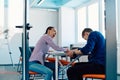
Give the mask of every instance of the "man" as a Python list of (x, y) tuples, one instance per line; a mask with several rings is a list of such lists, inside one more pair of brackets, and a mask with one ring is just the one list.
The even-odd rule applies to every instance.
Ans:
[(86, 40), (87, 40), (87, 41), (86, 45), (82, 48), (77, 48), (79, 49), (72, 50), (68, 52), (67, 53), (68, 56), (72, 57), (74, 55), (78, 55), (82, 54), (84, 55), (88, 55), (88, 62), (81, 62), (77, 63), (73, 66), (69, 68), (68, 68), (67, 72), (68, 80), (83, 80), (82, 75), (85, 74), (94, 74), (92, 73), (98, 74), (100, 73), (101, 74), (105, 73), (105, 53), (106, 55), (105, 50), (105, 40), (103, 36), (100, 32), (96, 31), (91, 31), (93, 30), (89, 28), (85, 28), (82, 33), (82, 37)]

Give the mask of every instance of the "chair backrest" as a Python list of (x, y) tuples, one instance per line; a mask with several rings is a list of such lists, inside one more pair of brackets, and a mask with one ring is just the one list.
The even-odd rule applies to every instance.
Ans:
[(34, 48), (33, 46), (30, 46), (31, 52), (33, 52)]
[[(30, 46), (32, 47), (29, 47), (28, 57), (30, 57), (32, 52), (34, 49), (34, 47)], [(19, 47), (19, 49), (21, 53), (20, 57), (21, 56), (22, 58), (23, 54), (23, 50), (22, 47)]]

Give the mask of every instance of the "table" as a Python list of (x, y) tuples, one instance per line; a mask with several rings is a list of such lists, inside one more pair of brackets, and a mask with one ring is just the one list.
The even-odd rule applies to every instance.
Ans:
[(59, 56), (65, 56), (66, 54), (62, 51), (55, 51), (51, 52), (48, 52), (49, 55), (51, 55), (55, 56), (55, 77), (56, 75), (55, 80), (58, 80), (58, 66), (59, 60)]

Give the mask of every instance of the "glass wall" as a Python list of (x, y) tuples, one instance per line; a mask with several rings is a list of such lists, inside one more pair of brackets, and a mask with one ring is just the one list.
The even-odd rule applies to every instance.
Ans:
[(117, 33), (116, 31), (117, 39), (117, 68), (118, 80), (120, 79), (120, 14), (119, 16), (120, 12), (120, 7), (119, 3), (120, 5), (120, 0), (116, 0), (116, 16), (117, 28), (116, 29)]

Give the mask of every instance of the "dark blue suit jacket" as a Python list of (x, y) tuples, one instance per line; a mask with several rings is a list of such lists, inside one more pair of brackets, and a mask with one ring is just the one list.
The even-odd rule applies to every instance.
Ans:
[(86, 55), (87, 54), (89, 54), (88, 58), (89, 62), (97, 63), (98, 64), (102, 64), (104, 67), (105, 63), (105, 57), (106, 53), (105, 49), (106, 51), (105, 44), (105, 40), (103, 36), (100, 32), (96, 31), (92, 31), (89, 35), (87, 42), (87, 43), (83, 48), (79, 48), (77, 49), (81, 50), (82, 53)]

